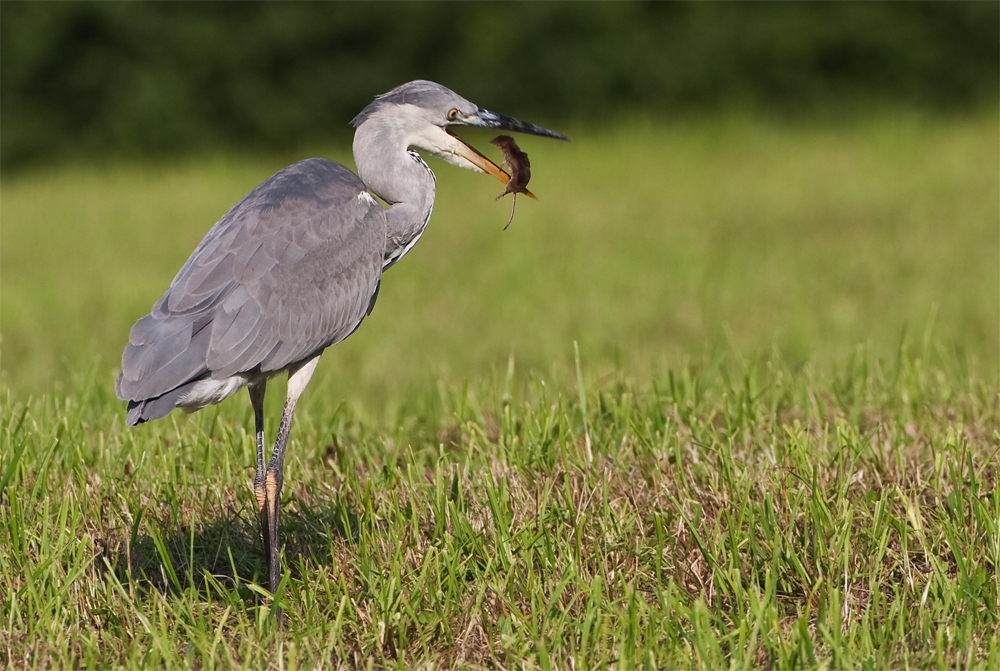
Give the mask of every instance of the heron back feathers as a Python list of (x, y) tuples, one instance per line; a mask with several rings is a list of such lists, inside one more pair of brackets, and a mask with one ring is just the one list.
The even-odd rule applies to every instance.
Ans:
[(343, 166), (324, 159), (309, 159), (284, 169), (253, 190), (214, 225), (177, 274), (166, 293), (132, 329), (116, 387), (119, 397), (146, 409), (129, 411), (129, 424), (151, 418), (168, 404), (184, 406), (193, 382), (202, 379), (222, 380), (245, 374), (272, 374), (311, 356), (350, 335), (369, 311), (380, 280), (385, 239), (385, 214), (374, 199), (358, 197), (367, 192), (363, 181)]

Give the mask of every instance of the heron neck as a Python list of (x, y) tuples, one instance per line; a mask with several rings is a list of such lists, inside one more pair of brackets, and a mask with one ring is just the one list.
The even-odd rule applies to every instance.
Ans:
[(387, 223), (385, 257), (385, 268), (398, 261), (417, 241), (427, 224), (433, 207), (436, 183), (433, 172), (415, 152), (409, 152), (407, 138), (393, 128), (373, 127), (366, 123), (356, 130), (353, 149), (359, 175), (369, 189), (390, 205), (385, 213)]

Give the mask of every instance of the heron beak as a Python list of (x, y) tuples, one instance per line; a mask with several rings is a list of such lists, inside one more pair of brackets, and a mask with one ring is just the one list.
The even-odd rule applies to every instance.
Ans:
[(491, 128), (529, 134), (556, 139), (564, 141), (569, 141), (568, 137), (560, 133), (526, 122), (489, 111), (481, 109), (475, 113), (460, 120), (467, 125)]
[[(480, 110), (475, 113), (466, 117), (456, 120), (456, 125), (466, 125), (525, 133), (567, 141), (570, 139), (562, 134), (545, 128), (486, 110)], [(474, 168), (492, 176), (506, 185), (511, 176), (490, 159), (446, 128), (445, 129), (449, 136), (457, 141), (452, 152), (466, 161)], [(533, 199), (538, 198), (527, 189), (524, 194)]]

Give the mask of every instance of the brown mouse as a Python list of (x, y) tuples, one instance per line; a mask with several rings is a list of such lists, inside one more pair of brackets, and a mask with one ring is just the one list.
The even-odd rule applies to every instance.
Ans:
[(506, 135), (499, 135), (490, 142), (499, 147), (504, 155), (504, 163), (511, 169), (511, 175), (505, 189), (497, 198), (501, 198), (509, 193), (513, 194), (511, 215), (504, 230), (510, 225), (513, 217), (517, 193), (528, 193), (527, 186), (530, 179), (530, 163), (527, 153), (521, 151), (513, 138)]

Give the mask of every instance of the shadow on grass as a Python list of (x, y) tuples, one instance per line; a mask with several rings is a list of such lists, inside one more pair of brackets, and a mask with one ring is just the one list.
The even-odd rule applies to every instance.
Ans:
[[(132, 541), (125, 539), (116, 550), (106, 549), (105, 556), (117, 579), (124, 585), (132, 585), (142, 594), (150, 591), (178, 595), (194, 590), (207, 600), (231, 602), (236, 593), (243, 602), (259, 602), (263, 595), (248, 585), (259, 585), (266, 590), (267, 574), (260, 532), (255, 512), (252, 517), (239, 512), (216, 511), (215, 516), (178, 523), (170, 521), (171, 515), (164, 515), (165, 520), (147, 519), (143, 526), (147, 532), (139, 532)], [(333, 539), (355, 542), (358, 534), (359, 517), (343, 495), (315, 507), (298, 498), (285, 496), (280, 520), (283, 564), (294, 580), (301, 578), (300, 567), (304, 561), (333, 562), (328, 549)]]

